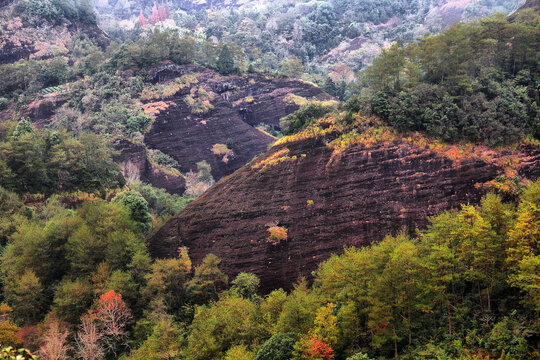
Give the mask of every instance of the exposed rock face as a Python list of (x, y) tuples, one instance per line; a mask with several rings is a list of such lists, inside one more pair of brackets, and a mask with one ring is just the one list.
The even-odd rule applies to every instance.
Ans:
[[(266, 151), (275, 138), (253, 127), (261, 123), (278, 127), (280, 118), (297, 110), (299, 106), (287, 98), (292, 94), (302, 98), (317, 100), (331, 100), (331, 97), (315, 86), (298, 80), (284, 79), (268, 79), (257, 75), (224, 77), (211, 70), (193, 65), (180, 66), (170, 63), (166, 63), (150, 71), (147, 80), (164, 85), (182, 76), (187, 77), (186, 85), (170, 96), (145, 101), (144, 108), (150, 112), (156, 107), (161, 109), (155, 115), (156, 119), (151, 129), (145, 136), (144, 143), (151, 149), (157, 149), (177, 160), (183, 173), (196, 169), (196, 162), (206, 161), (212, 166), (212, 174), (216, 180), (233, 172), (258, 155)], [(216, 145), (226, 146), (227, 142), (235, 144), (229, 153), (214, 151)]]
[(36, 100), (30, 104), (24, 111), (22, 115), (29, 118), (33, 122), (35, 126), (40, 127), (45, 126), (50, 123), (57, 110), (64, 104), (69, 100), (69, 96), (65, 95), (49, 95), (47, 96), (41, 97)]
[(127, 140), (122, 139), (114, 142), (114, 147), (118, 152), (115, 156), (115, 161), (119, 163), (125, 177), (128, 182), (138, 180), (151, 184), (156, 187), (165, 189), (174, 194), (182, 194), (185, 190), (185, 178), (168, 173), (166, 169), (162, 169), (152, 164), (149, 160), (144, 145), (133, 143)]
[[(221, 181), (164, 226), (149, 242), (149, 250), (154, 257), (174, 257), (180, 246), (187, 246), (194, 264), (198, 264), (206, 254), (213, 253), (223, 259), (224, 269), (231, 277), (242, 271), (256, 273), (261, 279), (263, 289), (268, 290), (280, 287), (288, 288), (301, 275), (309, 276), (319, 263), (334, 253), (342, 252), (344, 246), (363, 246), (382, 239), (386, 235), (406, 227), (410, 230), (426, 225), (428, 217), (464, 203), (478, 203), (485, 191), (481, 185), (494, 179), (504, 171), (495, 161), (484, 161), (481, 156), (454, 160), (445, 154), (403, 139), (376, 145), (351, 145), (338, 154), (327, 144), (338, 135), (332, 133), (324, 136), (303, 139), (275, 146), (267, 153)], [(520, 171), (536, 177), (540, 166), (540, 151), (533, 146), (522, 146), (518, 150), (499, 155), (520, 159)], [(275, 226), (287, 229), (287, 238), (280, 241), (270, 241), (269, 227)], [(490, 153), (486, 158), (497, 158), (499, 154)]]

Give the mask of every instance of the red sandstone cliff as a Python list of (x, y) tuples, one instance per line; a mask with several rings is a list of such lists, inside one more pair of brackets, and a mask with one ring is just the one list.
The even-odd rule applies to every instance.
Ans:
[[(411, 137), (398, 135), (388, 130), (360, 130), (343, 134), (329, 122), (289, 139), (282, 140), (268, 152), (221, 181), (164, 226), (149, 242), (148, 247), (154, 257), (169, 257), (177, 255), (179, 247), (187, 246), (194, 263), (198, 264), (206, 254), (213, 253), (222, 258), (225, 271), (232, 276), (242, 271), (256, 273), (261, 279), (263, 288), (289, 287), (301, 275), (309, 275), (321, 261), (351, 245), (360, 246), (381, 240), (386, 234), (393, 233), (404, 227), (411, 229), (424, 226), (428, 217), (464, 203), (477, 203), (485, 192), (485, 183), (503, 187), (500, 176), (538, 177), (540, 166), (540, 149), (524, 144), (516, 149), (496, 152), (481, 146), (450, 146), (433, 142), (417, 134)], [(271, 227), (282, 232), (286, 230), (288, 236), (270, 238)]]

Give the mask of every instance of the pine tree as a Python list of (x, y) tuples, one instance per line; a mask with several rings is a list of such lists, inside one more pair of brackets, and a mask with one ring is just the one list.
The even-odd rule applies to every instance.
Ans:
[(229, 75), (235, 72), (236, 70), (234, 60), (231, 53), (229, 48), (225, 45), (222, 49), (219, 56), (217, 63), (217, 68), (219, 72), (223, 75)]

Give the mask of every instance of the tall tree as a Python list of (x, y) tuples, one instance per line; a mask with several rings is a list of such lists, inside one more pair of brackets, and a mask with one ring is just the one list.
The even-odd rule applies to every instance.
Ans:
[(224, 45), (222, 48), (218, 58), (217, 64), (217, 68), (219, 72), (223, 75), (228, 75), (232, 74), (237, 71), (236, 70), (236, 69), (233, 57), (231, 52), (228, 46)]

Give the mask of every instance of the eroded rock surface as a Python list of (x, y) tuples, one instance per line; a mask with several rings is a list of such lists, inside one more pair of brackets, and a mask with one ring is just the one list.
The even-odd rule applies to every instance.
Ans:
[[(148, 243), (152, 255), (159, 258), (176, 256), (179, 247), (186, 246), (196, 266), (206, 254), (213, 253), (223, 260), (224, 269), (231, 277), (240, 272), (253, 272), (261, 278), (263, 289), (268, 290), (280, 287), (289, 288), (301, 274), (309, 276), (319, 263), (334, 253), (340, 253), (345, 246), (362, 246), (381, 240), (385, 235), (395, 233), (405, 227), (411, 230), (426, 225), (428, 217), (464, 203), (477, 203), (486, 191), (483, 185), (508, 171), (497, 165), (513, 159), (519, 163), (515, 171), (531, 176), (537, 176), (540, 165), (540, 154), (537, 147), (525, 145), (503, 154), (487, 151), (478, 155), (453, 159), (449, 154), (458, 153), (451, 149), (444, 153), (403, 139), (372, 145), (352, 145), (338, 153), (327, 145), (338, 135), (332, 134), (300, 140), (275, 146), (267, 153), (221, 181), (164, 226)], [(270, 240), (270, 227), (280, 227), (287, 230), (287, 238), (277, 242)]]
[[(178, 162), (183, 173), (196, 170), (196, 162), (206, 161), (212, 166), (212, 174), (216, 180), (230, 174), (247, 163), (256, 156), (266, 151), (275, 138), (255, 128), (256, 124), (267, 124), (275, 127), (279, 127), (279, 119), (299, 109), (298, 100), (326, 101), (333, 99), (314, 85), (297, 80), (287, 79), (271, 79), (256, 75), (242, 76), (222, 76), (211, 70), (193, 65), (180, 66), (170, 63), (166, 63), (149, 72), (147, 80), (156, 83), (161, 87), (173, 84), (175, 80), (183, 84), (172, 96), (156, 96), (152, 99), (143, 99), (145, 108), (148, 113), (153, 113), (156, 119), (150, 131), (145, 135), (144, 142), (151, 149), (157, 149), (170, 156)], [(223, 148), (228, 143), (233, 145), (231, 151), (216, 151), (219, 147)]]

